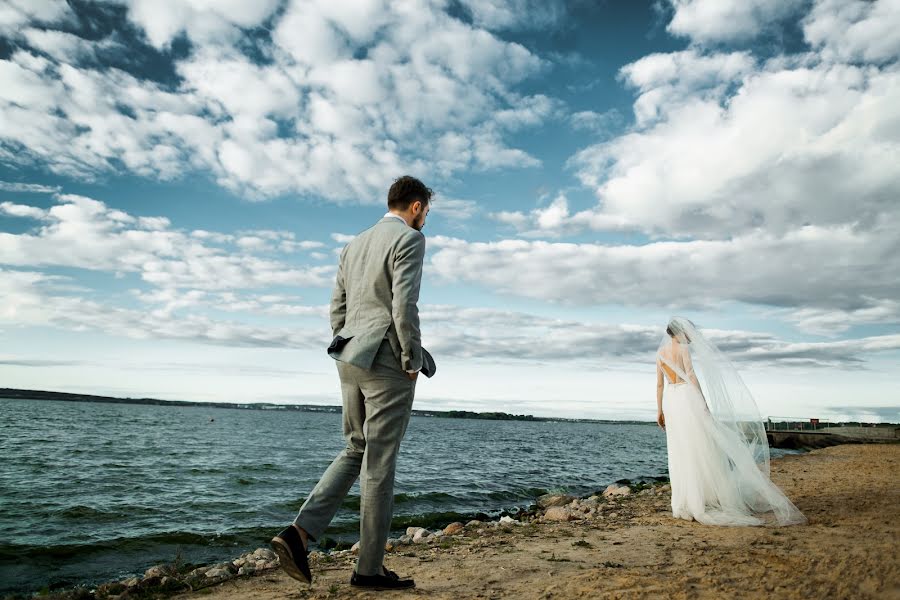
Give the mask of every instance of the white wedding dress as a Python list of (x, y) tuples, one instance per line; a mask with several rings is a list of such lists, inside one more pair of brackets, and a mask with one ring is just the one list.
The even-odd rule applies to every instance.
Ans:
[(686, 319), (675, 317), (668, 327), (675, 332), (674, 336), (666, 335), (657, 353), (657, 368), (666, 381), (663, 402), (673, 516), (710, 525), (744, 526), (769, 524), (788, 525), (806, 522), (805, 517), (769, 478), (769, 453), (763, 423), (752, 397), (731, 363)]

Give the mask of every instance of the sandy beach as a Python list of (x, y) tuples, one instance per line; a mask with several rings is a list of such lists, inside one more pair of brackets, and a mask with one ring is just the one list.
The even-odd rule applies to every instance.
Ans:
[(665, 486), (605, 500), (598, 506), (570, 521), (551, 522), (540, 516), (534, 523), (503, 525), (485, 523), (469, 525), (460, 532), (431, 543), (400, 546), (385, 557), (388, 567), (417, 581), (417, 588), (409, 592), (361, 592), (348, 585), (354, 557), (316, 557), (313, 562), (314, 585), (303, 586), (277, 569), (229, 580), (220, 585), (177, 596), (185, 600), (194, 598), (266, 600), (280, 598), (315, 599), (397, 597), (401, 595), (434, 599), (487, 598), (545, 599), (596, 598), (900, 598), (900, 445), (843, 445), (773, 460), (772, 477), (809, 519), (809, 525), (784, 528), (715, 528), (671, 518)]

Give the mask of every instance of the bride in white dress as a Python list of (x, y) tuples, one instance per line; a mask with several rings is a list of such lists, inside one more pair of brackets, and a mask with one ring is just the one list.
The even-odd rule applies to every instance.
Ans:
[(752, 396), (728, 359), (688, 319), (673, 317), (657, 353), (657, 389), (658, 423), (666, 431), (673, 516), (706, 524), (739, 526), (771, 524), (788, 525), (807, 522), (805, 517), (769, 478), (769, 452), (763, 422)]

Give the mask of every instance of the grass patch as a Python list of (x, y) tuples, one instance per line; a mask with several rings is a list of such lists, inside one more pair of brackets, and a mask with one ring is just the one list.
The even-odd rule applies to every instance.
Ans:
[(547, 561), (552, 562), (572, 562), (571, 559), (559, 557), (560, 558), (556, 557), (555, 553), (553, 553), (550, 557), (546, 559)]

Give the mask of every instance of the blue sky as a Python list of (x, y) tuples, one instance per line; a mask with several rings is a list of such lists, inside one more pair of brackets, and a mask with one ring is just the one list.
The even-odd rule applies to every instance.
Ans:
[(895, 2), (844, 0), (677, 0), (627, 3), (535, 0), (297, 1), (109, 0), (105, 1), (9, 0), (0, 7), (0, 369), (3, 386), (192, 400), (338, 403), (335, 367), (323, 351), (329, 336), (326, 313), (338, 253), (347, 240), (380, 217), (392, 178), (413, 173), (435, 189), (421, 302), (424, 341), (441, 366), (437, 378), (419, 383), (417, 406), (608, 418), (654, 418), (654, 353), (670, 314), (687, 315), (709, 332), (740, 368), (765, 415), (900, 420), (900, 200), (900, 19)]

